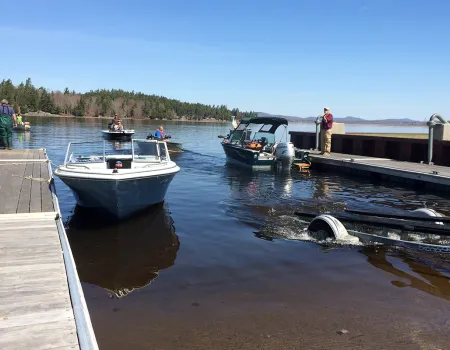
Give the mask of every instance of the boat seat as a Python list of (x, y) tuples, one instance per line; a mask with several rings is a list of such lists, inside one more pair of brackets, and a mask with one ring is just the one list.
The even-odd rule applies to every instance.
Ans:
[(130, 159), (117, 159), (111, 158), (113, 159), (107, 159), (107, 168), (110, 169), (115, 169), (116, 167), (116, 162), (121, 162), (122, 164), (122, 169), (131, 169), (132, 160)]

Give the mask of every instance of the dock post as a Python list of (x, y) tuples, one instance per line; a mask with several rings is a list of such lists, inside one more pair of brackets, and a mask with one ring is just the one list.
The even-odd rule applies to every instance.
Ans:
[(429, 126), (428, 145), (428, 164), (432, 164), (433, 152), (434, 131), (434, 127), (436, 124), (435, 119), (438, 119), (441, 124), (448, 124), (448, 123), (443, 117), (436, 113), (434, 113), (430, 118), (427, 124)]
[(319, 146), (320, 130), (321, 119), (323, 118), (323, 115), (318, 115), (315, 122), (316, 126), (316, 137), (315, 150), (319, 150)]

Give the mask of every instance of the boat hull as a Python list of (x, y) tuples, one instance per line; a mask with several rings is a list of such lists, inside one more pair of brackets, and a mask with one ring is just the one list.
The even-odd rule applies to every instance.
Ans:
[[(182, 145), (182, 143), (179, 143), (165, 140), (161, 139), (161, 141), (165, 142), (167, 146), (168, 151), (171, 153), (179, 153), (183, 152)], [(151, 146), (151, 143), (149, 143), (143, 142), (139, 143), (139, 148), (142, 152), (147, 153), (148, 153)]]
[(102, 134), (105, 139), (110, 140), (131, 140), (131, 139), (135, 132), (133, 131), (116, 132), (114, 131), (102, 131)]
[(140, 211), (153, 205), (164, 201), (167, 190), (176, 172), (160, 175), (155, 175), (148, 177), (121, 180), (113, 179), (109, 180), (103, 179), (83, 178), (59, 176), (62, 181), (72, 190), (76, 199), (78, 205), (83, 207), (102, 208), (118, 219), (124, 219)]
[(13, 128), (13, 130), (21, 132), (30, 131), (32, 126), (24, 124), (26, 125), (17, 125), (17, 126)]
[(255, 168), (269, 168), (273, 166), (274, 160), (273, 158), (265, 159), (260, 159), (260, 154), (261, 153), (224, 143), (222, 145), (228, 161), (232, 163), (248, 167)]

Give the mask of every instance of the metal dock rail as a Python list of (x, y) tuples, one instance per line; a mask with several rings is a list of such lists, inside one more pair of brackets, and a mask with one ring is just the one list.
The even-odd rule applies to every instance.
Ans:
[(63, 224), (54, 186), (52, 170), (45, 150), (0, 150), (0, 334), (0, 349), (98, 349), (98, 347), (76, 268)]

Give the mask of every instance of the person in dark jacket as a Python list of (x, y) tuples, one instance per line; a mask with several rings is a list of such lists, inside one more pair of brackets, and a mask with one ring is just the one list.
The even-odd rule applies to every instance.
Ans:
[(4, 145), (5, 149), (12, 149), (12, 133), (13, 127), (17, 126), (16, 116), (13, 108), (9, 105), (7, 99), (2, 99), (0, 107), (0, 139)]
[(332, 132), (333, 120), (333, 116), (330, 112), (330, 109), (327, 107), (324, 108), (324, 113), (323, 118), (321, 124), (321, 155), (323, 155), (327, 156), (330, 154), (331, 150), (331, 142)]

